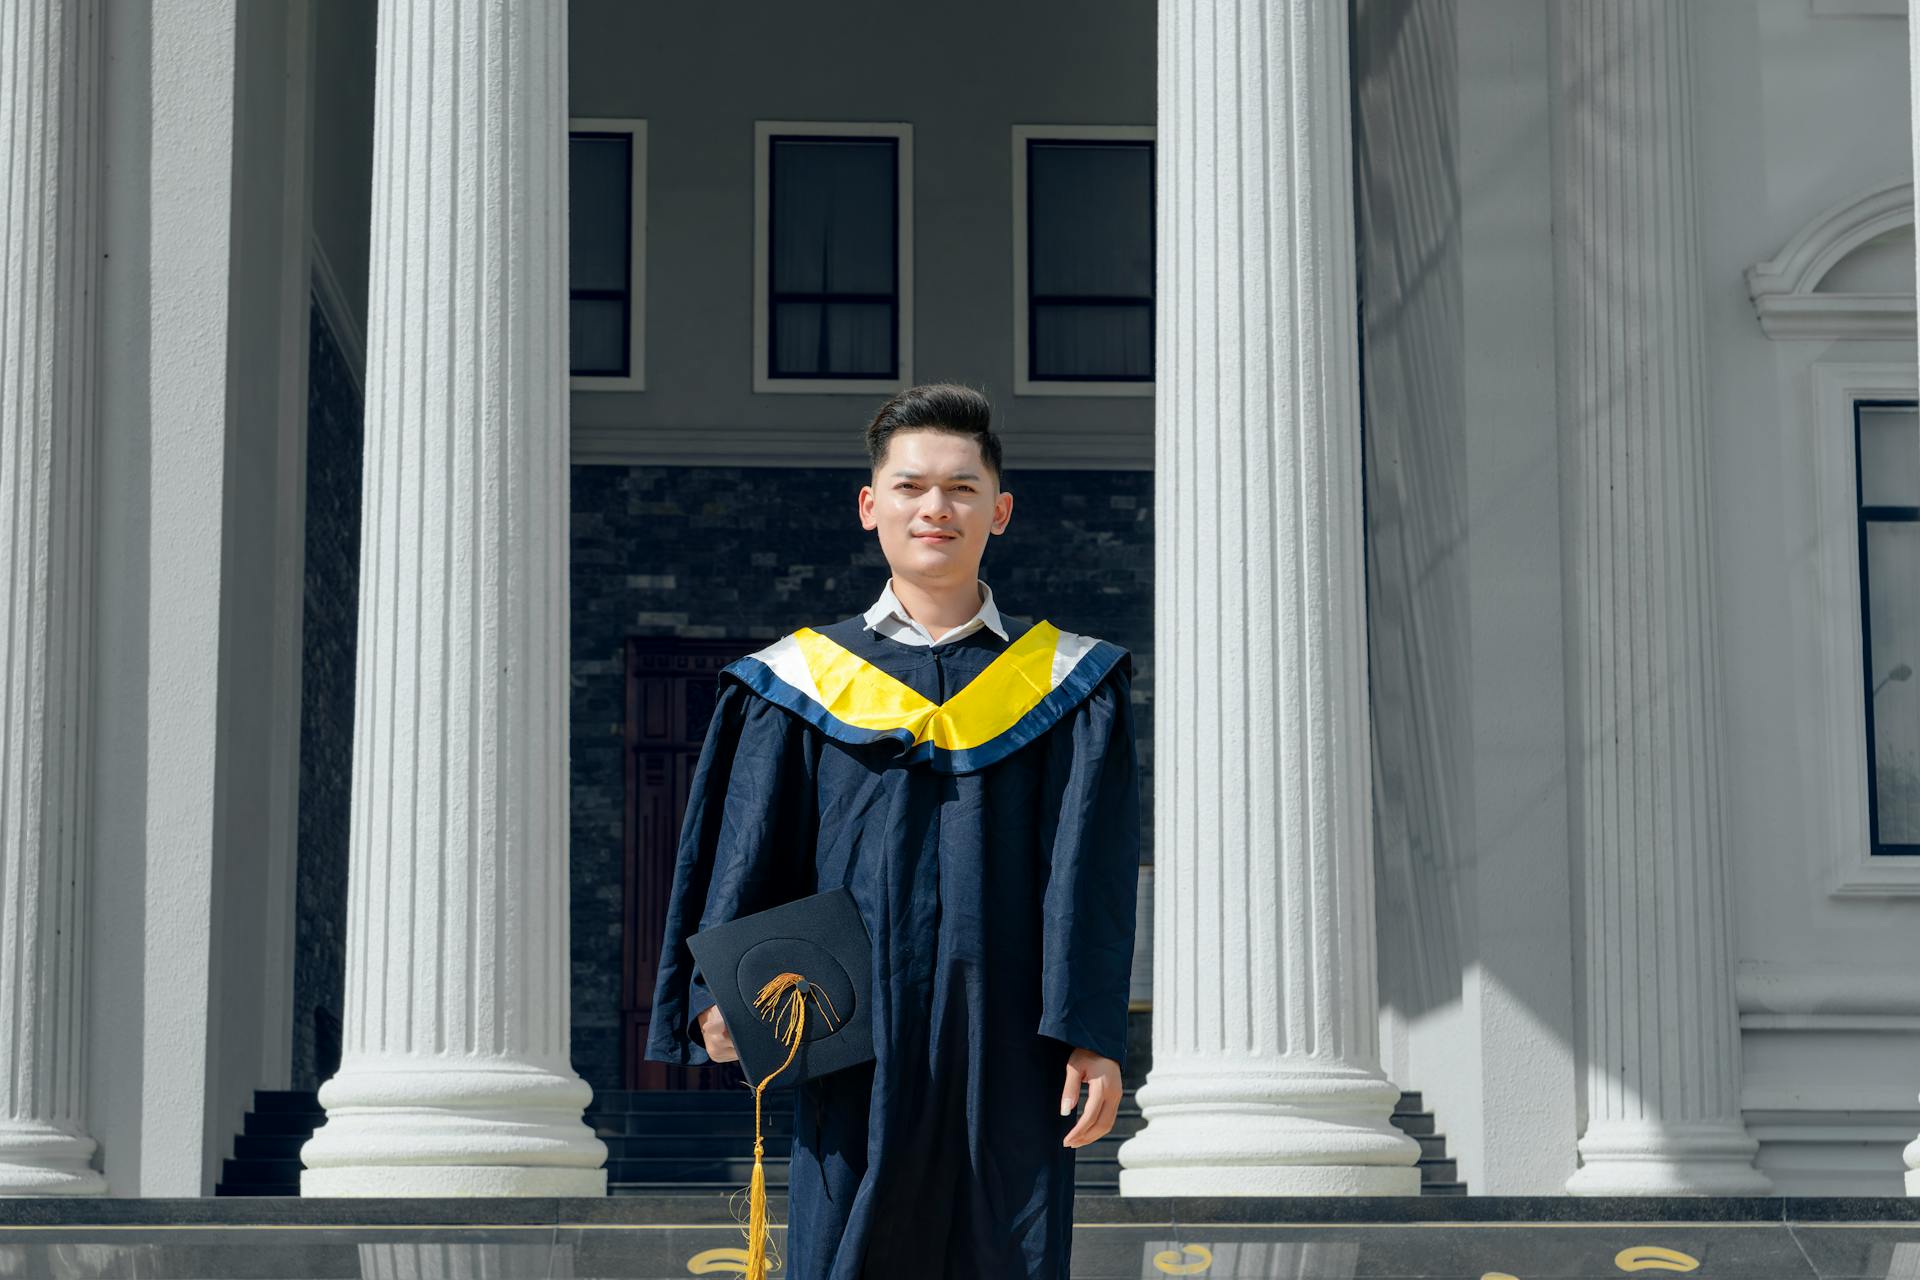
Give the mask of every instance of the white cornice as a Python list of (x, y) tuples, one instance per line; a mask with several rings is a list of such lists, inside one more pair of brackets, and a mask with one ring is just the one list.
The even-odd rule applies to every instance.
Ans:
[(1790, 1017), (1906, 1019), (1920, 1029), (1920, 994), (1909, 972), (1897, 961), (1875, 968), (1810, 963), (1796, 966), (1741, 962), (1734, 977), (1737, 999), (1742, 1018)]
[(1885, 184), (1825, 209), (1795, 235), (1775, 257), (1747, 269), (1748, 288), (1763, 330), (1770, 338), (1791, 340), (1898, 339), (1915, 336), (1915, 301), (1913, 293), (1815, 293), (1819, 285), (1840, 261), (1877, 237), (1903, 226), (1914, 225), (1913, 183), (1898, 181)]

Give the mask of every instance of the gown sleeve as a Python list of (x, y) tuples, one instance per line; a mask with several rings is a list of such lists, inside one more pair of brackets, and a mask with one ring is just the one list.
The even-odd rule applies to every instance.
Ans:
[(733, 680), (724, 678), (690, 786), (678, 844), (644, 1058), (683, 1067), (711, 1062), (695, 1020), (715, 1001), (698, 971), (685, 938), (708, 927), (790, 901), (808, 890), (815, 832), (813, 770), (817, 762), (808, 752), (807, 728), (800, 720)]
[(1123, 657), (1086, 699), (1051, 729), (1049, 780), (1057, 787), (1058, 815), (1050, 838), (1050, 861), (1043, 901), (1042, 1013), (1038, 1033), (1125, 1063), (1129, 986), (1135, 937), (1141, 832), (1129, 656)]

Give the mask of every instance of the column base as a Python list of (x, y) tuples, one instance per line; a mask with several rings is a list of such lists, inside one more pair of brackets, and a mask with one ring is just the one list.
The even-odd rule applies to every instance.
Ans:
[(1122, 1195), (1418, 1195), (1420, 1145), (1389, 1122), (1400, 1091), (1383, 1077), (1370, 1071), (1275, 1065), (1267, 1071), (1221, 1073), (1202, 1063), (1197, 1070), (1157, 1064), (1137, 1094), (1146, 1126), (1118, 1149)]
[(1583, 1164), (1567, 1181), (1566, 1192), (1576, 1195), (1671, 1195), (1762, 1196), (1772, 1194), (1771, 1180), (1752, 1166), (1758, 1145), (1738, 1121), (1665, 1125), (1642, 1122), (1594, 1123), (1577, 1144)]
[(51, 1123), (28, 1120), (0, 1121), (0, 1196), (104, 1196), (108, 1186), (103, 1175), (88, 1164), (97, 1144), (92, 1138)]
[(511, 1062), (476, 1065), (469, 1058), (454, 1066), (438, 1059), (349, 1061), (318, 1093), (328, 1119), (302, 1148), (302, 1196), (605, 1196), (607, 1147), (581, 1119), (592, 1089), (569, 1071)]
[(1903, 1156), (1907, 1169), (1905, 1176), (1905, 1194), (1910, 1197), (1920, 1197), (1920, 1138), (1917, 1138), (1903, 1150)]
[(1407, 1196), (1420, 1194), (1420, 1175), (1417, 1167), (1371, 1168), (1347, 1165), (1194, 1165), (1120, 1170), (1119, 1185), (1121, 1196), (1228, 1196), (1232, 1195), (1284, 1197), (1305, 1196)]
[(423, 1165), (419, 1166), (365, 1165), (303, 1170), (300, 1181), (300, 1197), (606, 1197), (607, 1177), (605, 1169), (580, 1169), (495, 1165)]

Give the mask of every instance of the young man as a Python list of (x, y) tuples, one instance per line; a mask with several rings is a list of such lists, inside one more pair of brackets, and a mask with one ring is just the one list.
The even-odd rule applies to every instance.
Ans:
[(685, 937), (706, 927), (840, 885), (850, 887), (873, 942), (875, 1060), (812, 1080), (797, 1096), (784, 1260), (790, 1280), (898, 1277), (1009, 1280), (1068, 1277), (1075, 1149), (1108, 1133), (1119, 1104), (1135, 914), (1140, 819), (1128, 651), (1108, 642), (1002, 613), (977, 572), (987, 540), (1006, 531), (1014, 499), (1000, 487), (1001, 449), (984, 396), (965, 387), (938, 384), (907, 389), (883, 406), (866, 432), (873, 475), (858, 497), (862, 527), (876, 532), (892, 573), (871, 609), (835, 623), (796, 631), (725, 669), (680, 836), (646, 1058), (683, 1065), (736, 1060), (728, 1030), (692, 961)]

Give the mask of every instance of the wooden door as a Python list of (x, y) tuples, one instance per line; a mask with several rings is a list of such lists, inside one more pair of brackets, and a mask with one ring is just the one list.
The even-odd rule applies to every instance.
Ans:
[(681, 1068), (644, 1060), (643, 1051), (649, 1026), (665, 917), (689, 786), (713, 711), (718, 670), (753, 647), (747, 643), (719, 640), (634, 637), (625, 646), (623, 974), (621, 1023), (625, 1084), (628, 1089), (698, 1090), (739, 1087), (727, 1072), (710, 1068)]

